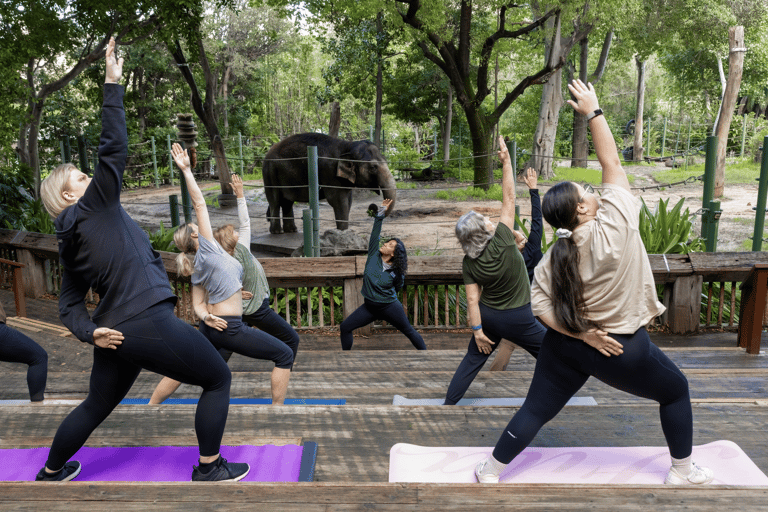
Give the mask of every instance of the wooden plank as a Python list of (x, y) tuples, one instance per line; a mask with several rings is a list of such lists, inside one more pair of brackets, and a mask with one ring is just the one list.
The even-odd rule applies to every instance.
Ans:
[[(86, 442), (85, 446), (92, 447), (105, 447), (118, 446), (122, 447), (145, 446), (197, 446), (198, 442), (195, 435), (177, 435), (142, 437), (118, 439), (93, 435)], [(267, 445), (281, 446), (290, 445), (301, 445), (302, 437), (266, 436), (258, 436), (244, 437), (238, 436), (236, 440), (230, 437), (228, 441), (224, 443), (225, 446), (244, 445), (262, 446)], [(53, 436), (43, 436), (39, 437), (23, 436), (13, 437), (5, 436), (0, 439), (0, 448), (24, 448), (49, 447), (53, 441)]]
[(755, 264), (768, 264), (768, 252), (761, 252), (699, 253), (697, 252), (688, 254), (694, 272), (703, 276), (704, 281), (743, 281), (747, 276)]

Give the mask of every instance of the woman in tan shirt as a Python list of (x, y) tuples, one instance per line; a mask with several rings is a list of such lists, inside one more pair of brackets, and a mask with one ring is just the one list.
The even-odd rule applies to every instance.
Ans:
[(509, 423), (491, 455), (477, 465), (476, 476), (481, 483), (498, 483), (500, 473), (533, 439), (543, 425), (553, 418), (592, 375), (610, 386), (659, 402), (661, 424), (672, 458), (672, 466), (664, 483), (677, 485), (710, 483), (713, 471), (694, 465), (691, 460), (693, 431), (692, 412), (687, 380), (677, 367), (651, 342), (645, 326), (665, 309), (658, 301), (648, 258), (638, 231), (640, 203), (631, 193), (628, 180), (619, 160), (616, 145), (592, 86), (577, 80), (568, 86), (576, 101), (568, 100), (574, 109), (587, 117), (598, 159), (603, 171), (603, 192), (599, 200), (590, 189), (571, 182), (561, 182), (551, 188), (543, 199), (543, 216), (557, 231), (558, 239), (536, 268), (532, 291), (532, 312), (548, 326), (526, 401)]

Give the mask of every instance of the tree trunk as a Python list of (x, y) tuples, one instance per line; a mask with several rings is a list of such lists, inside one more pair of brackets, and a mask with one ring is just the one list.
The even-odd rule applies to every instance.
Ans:
[(553, 162), (557, 131), (559, 120), (559, 114), (564, 102), (561, 90), (562, 78), (562, 67), (552, 74), (543, 86), (539, 114), (539, 118), (534, 136), (533, 147), (533, 154), (531, 165), (543, 179), (550, 179), (554, 177)]
[(340, 104), (337, 100), (331, 103), (330, 112), (329, 130), (328, 134), (333, 137), (338, 137), (339, 133), (341, 120), (340, 113)]
[(635, 125), (635, 129), (633, 145), (633, 161), (642, 161), (644, 149), (642, 145), (643, 137), (643, 117), (645, 86), (645, 62), (636, 57), (636, 64), (638, 73), (637, 78), (636, 104)]
[[(571, 167), (575, 167), (586, 168), (589, 151), (588, 152), (587, 124), (586, 117), (582, 115), (574, 110), (572, 127), (573, 131), (572, 142), (572, 154)], [(581, 82), (587, 82), (588, 66), (588, 55), (589, 49), (588, 45), (589, 41), (585, 38), (580, 43), (580, 54), (578, 75)]]
[[(193, 109), (205, 128), (210, 140), (211, 148), (216, 164), (222, 195), (233, 195), (233, 190), (231, 184), (231, 177), (224, 147), (215, 117), (215, 92), (214, 85), (204, 48), (200, 39), (198, 46), (200, 57), (200, 63), (206, 79), (206, 97), (204, 102), (201, 96), (178, 40), (172, 54), (178, 65), (180, 71), (191, 89), (191, 102)], [(220, 205), (224, 206), (221, 198), (219, 199)]]
[[(380, 53), (377, 57), (376, 93), (375, 104), (374, 137), (374, 145), (381, 148), (382, 115), (383, 81), (383, 57)], [(378, 34), (382, 35), (383, 33), (382, 13), (380, 11), (377, 16), (376, 24)]]
[(420, 136), (418, 124), (413, 123), (411, 127), (414, 133), (414, 149), (416, 153), (420, 158), (421, 152)]
[(728, 77), (715, 134), (718, 138), (714, 193), (714, 197), (722, 197), (724, 189), (724, 172), (728, 138), (729, 131), (740, 86), (742, 75), (745, 50), (744, 30), (743, 26), (729, 27), (729, 45), (730, 49)]
[(443, 152), (444, 168), (447, 168), (450, 158), (450, 151), (451, 135), (452, 123), (453, 89), (449, 83), (448, 89), (448, 93), (446, 109), (445, 129), (443, 135)]

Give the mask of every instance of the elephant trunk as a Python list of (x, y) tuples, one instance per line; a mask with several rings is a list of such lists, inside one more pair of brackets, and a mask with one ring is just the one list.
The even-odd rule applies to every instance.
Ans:
[(387, 169), (385, 174), (383, 174), (381, 179), (379, 185), (382, 191), (383, 199), (388, 199), (392, 201), (387, 209), (386, 214), (387, 216), (391, 212), (395, 205), (396, 201), (396, 185), (395, 180), (391, 173)]

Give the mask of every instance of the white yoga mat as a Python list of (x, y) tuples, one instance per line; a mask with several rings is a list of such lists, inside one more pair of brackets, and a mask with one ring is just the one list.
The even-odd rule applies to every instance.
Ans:
[[(474, 406), (521, 406), (526, 398), (514, 397), (512, 398), (462, 398), (456, 405), (463, 406), (467, 405)], [(393, 405), (443, 405), (444, 398), (434, 399), (409, 399), (400, 395), (394, 395)], [(594, 406), (598, 404), (593, 397), (573, 397), (568, 401), (566, 405), (571, 406)]]
[[(667, 447), (568, 447), (564, 448), (527, 448), (502, 472), (500, 483), (622, 484), (663, 484), (671, 463)], [(390, 452), (389, 482), (462, 483), (476, 482), (474, 471), (476, 464), (493, 451), (491, 447), (427, 447), (400, 443), (393, 446)], [(693, 447), (693, 460), (699, 465), (708, 467), (714, 471), (713, 485), (763, 486), (768, 485), (768, 478), (739, 446), (730, 441), (723, 440)]]

